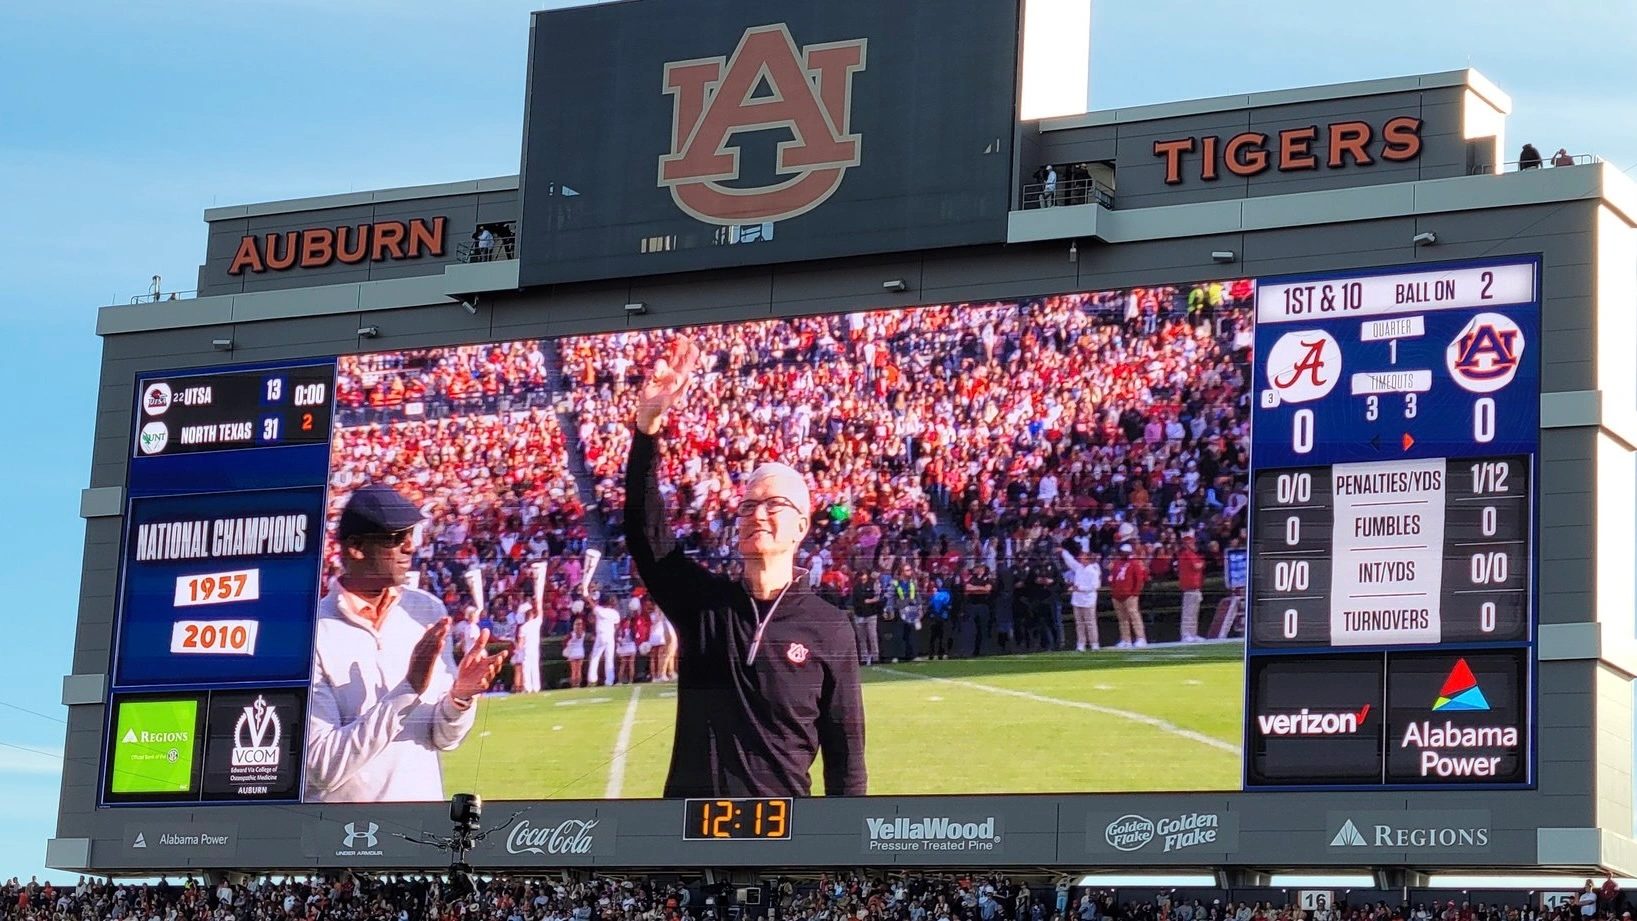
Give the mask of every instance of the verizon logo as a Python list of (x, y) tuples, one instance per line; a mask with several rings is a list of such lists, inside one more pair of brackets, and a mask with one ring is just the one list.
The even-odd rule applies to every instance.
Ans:
[(1305, 708), (1295, 713), (1277, 714), (1259, 714), (1256, 719), (1261, 733), (1266, 736), (1323, 736), (1356, 734), (1365, 722), (1371, 708), (1371, 704), (1364, 704), (1357, 712), (1315, 711)]

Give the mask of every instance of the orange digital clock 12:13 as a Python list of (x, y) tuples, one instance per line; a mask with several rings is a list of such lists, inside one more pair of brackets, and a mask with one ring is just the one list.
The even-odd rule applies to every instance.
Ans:
[(788, 798), (717, 798), (713, 799), (689, 799), (685, 801), (684, 840), (789, 840), (791, 833), (792, 800)]

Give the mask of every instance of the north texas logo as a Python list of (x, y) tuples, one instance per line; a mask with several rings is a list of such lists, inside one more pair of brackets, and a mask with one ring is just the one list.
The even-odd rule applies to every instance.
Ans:
[[(853, 74), (865, 69), (867, 39), (797, 46), (784, 22), (747, 29), (730, 57), (701, 58), (665, 64), (664, 92), (674, 97), (671, 150), (659, 160), (659, 186), (668, 188), (679, 209), (708, 224), (729, 225), (782, 221), (805, 213), (827, 201), (839, 188), (847, 169), (860, 164), (861, 138), (850, 129)], [(777, 146), (775, 184), (758, 187), (731, 185), (741, 177), (740, 147), (731, 142), (737, 133), (782, 128), (792, 131), (794, 138)]]

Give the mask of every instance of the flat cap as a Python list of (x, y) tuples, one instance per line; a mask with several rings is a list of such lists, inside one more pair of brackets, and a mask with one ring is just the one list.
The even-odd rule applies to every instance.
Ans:
[(389, 486), (374, 484), (357, 489), (349, 498), (337, 525), (337, 537), (344, 540), (352, 536), (390, 534), (406, 530), (420, 523), (424, 517), (418, 507)]

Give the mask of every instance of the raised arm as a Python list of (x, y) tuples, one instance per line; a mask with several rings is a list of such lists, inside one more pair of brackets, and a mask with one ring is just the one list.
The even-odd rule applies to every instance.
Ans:
[(674, 339), (639, 392), (632, 444), (626, 467), (626, 497), (622, 527), (637, 573), (661, 609), (673, 620), (685, 619), (695, 614), (695, 601), (706, 596), (699, 590), (713, 578), (708, 570), (686, 556), (670, 529), (658, 480), (658, 459), (660, 436), (666, 414), (687, 390), (699, 360), (699, 348), (684, 336)]

